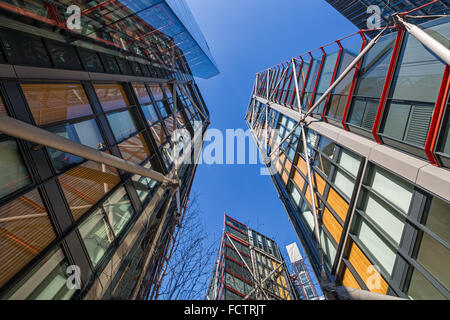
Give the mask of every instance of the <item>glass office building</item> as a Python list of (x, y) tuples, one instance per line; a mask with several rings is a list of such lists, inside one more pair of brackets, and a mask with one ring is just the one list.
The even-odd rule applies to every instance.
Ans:
[[(183, 129), (190, 137), (199, 132), (201, 138), (209, 125), (208, 112), (193, 76), (208, 78), (218, 73), (215, 63), (185, 4), (182, 9), (173, 9), (170, 1), (76, 1), (81, 21), (79, 30), (70, 25), (71, 1), (7, 1), (0, 1), (0, 115), (16, 119), (170, 177), (179, 177), (180, 184), (178, 205), (171, 186), (100, 163), (84, 159), (75, 155), (0, 134), (0, 299), (146, 299), (153, 288), (179, 215), (187, 203), (196, 168), (194, 164), (174, 164), (189, 147), (182, 138), (173, 140), (174, 129)], [(80, 286), (70, 286), (70, 276), (80, 271)], [(175, 147), (183, 146), (183, 153), (174, 154)], [(191, 21), (188, 27), (182, 23), (187, 20)]]
[(214, 269), (208, 289), (207, 300), (297, 300), (297, 295), (285, 263), (276, 242), (272, 240), (225, 214), (223, 235)]
[[(385, 34), (308, 118), (309, 125), (305, 127), (307, 144), (305, 148), (300, 137), (301, 126), (280, 145), (279, 154), (272, 154), (273, 181), (302, 244), (322, 284), (334, 284), (409, 299), (450, 299), (450, 214), (450, 166), (449, 105), (450, 67), (424, 47), (419, 41), (403, 29), (395, 28), (389, 33)], [(259, 146), (263, 150), (274, 150), (300, 119), (300, 114), (308, 111), (326, 90), (368, 43), (367, 35), (362, 31), (352, 35), (266, 70), (257, 74), (253, 94), (245, 117), (256, 138), (263, 137), (267, 127), (268, 139), (260, 140)], [(423, 22), (419, 27), (448, 47), (450, 35), (450, 17), (444, 16)], [(313, 202), (316, 206), (320, 237), (320, 248), (314, 232)], [(306, 153), (310, 160), (314, 199), (311, 195), (307, 169)], [(297, 101), (295, 78), (297, 78), (300, 106)]]
[(299, 300), (326, 300), (319, 285), (314, 273), (311, 268), (309, 261), (303, 257), (296, 243), (294, 243), (287, 246), (286, 247), (287, 252), (292, 266), (294, 270), (294, 274), (291, 274), (291, 277), (294, 281), (295, 286), (299, 294)]

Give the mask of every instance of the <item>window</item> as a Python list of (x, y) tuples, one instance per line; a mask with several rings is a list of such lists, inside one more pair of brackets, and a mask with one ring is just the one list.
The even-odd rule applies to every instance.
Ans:
[(67, 286), (67, 269), (69, 264), (61, 249), (58, 248), (50, 253), (43, 259), (14, 286), (2, 299), (17, 300), (69, 300), (75, 292), (75, 289), (70, 290)]
[(0, 142), (0, 165), (1, 169), (0, 178), (0, 198), (1, 198), (22, 188), (32, 183), (31, 178), (20, 154), (18, 146), (15, 140), (8, 140), (6, 141)]
[(45, 39), (45, 42), (54, 65), (56, 68), (67, 69), (81, 70), (81, 64), (77, 55), (75, 48), (62, 42), (53, 41)]
[(354, 98), (348, 120), (348, 123), (367, 130), (372, 130), (381, 95), (390, 62), (397, 33), (392, 33), (382, 37), (366, 55), (363, 60), (354, 94)]
[(444, 296), (416, 269), (414, 269), (411, 277), (409, 287), (407, 293), (412, 299), (421, 300), (446, 300)]
[(114, 232), (117, 237), (122, 232), (126, 225), (131, 219), (134, 214), (134, 211), (125, 189), (121, 188), (117, 191), (104, 202), (103, 207)]
[(316, 82), (320, 67), (321, 57), (319, 61), (319, 59), (313, 59), (312, 62), (310, 72), (308, 76), (308, 79), (306, 83), (305, 91), (302, 98), (302, 109), (304, 110), (308, 110), (310, 105), (314, 88)]
[(128, 100), (126, 97), (124, 90), (122, 86), (118, 84), (95, 84), (94, 87), (98, 98), (104, 111), (106, 112), (126, 107), (130, 105)]
[[(327, 117), (337, 120), (341, 120), (343, 116), (347, 102), (350, 89), (354, 76), (355, 70), (354, 68), (350, 73), (346, 75), (342, 81), (338, 84), (331, 95), (329, 104)], [(340, 64), (336, 78), (338, 78), (342, 73), (350, 64), (360, 52), (360, 44), (343, 49), (342, 56)]]
[(450, 289), (450, 275), (448, 267), (450, 264), (450, 255), (449, 250), (445, 246), (437, 241), (426, 233), (422, 233), (422, 237), (418, 251), (416, 260), (436, 279), (448, 290)]
[(124, 141), (118, 145), (120, 151), (123, 159), (131, 161), (140, 164), (144, 161), (150, 156), (150, 152), (142, 133), (140, 133)]
[(101, 259), (104, 255), (114, 240), (114, 236), (111, 231), (108, 222), (105, 218), (102, 210), (100, 209), (91, 214), (80, 226), (79, 229), (80, 233), (89, 255), (94, 266), (97, 266)]
[(101, 62), (101, 60), (97, 52), (84, 49), (80, 47), (77, 47), (77, 49), (85, 70), (93, 72), (103, 72), (105, 71)]
[[(336, 63), (340, 63), (337, 61), (338, 55), (338, 51), (330, 54), (326, 55), (319, 81), (317, 87), (313, 104), (316, 102), (329, 87), (331, 83)], [(321, 102), (320, 106), (315, 109), (313, 113), (322, 115), (326, 100)]]
[(356, 177), (359, 170), (360, 162), (360, 157), (353, 153), (345, 149), (341, 149), (337, 162), (339, 166), (335, 172), (332, 181), (334, 184), (334, 186), (340, 190), (349, 201), (352, 196)]
[(450, 214), (449, 216), (450, 209), (450, 205), (437, 197), (433, 197), (428, 206), (427, 210), (425, 226), (444, 240), (450, 244)]
[(22, 84), (21, 87), (34, 118), (37, 125), (43, 125), (60, 121), (73, 119), (89, 115), (93, 113), (89, 102), (81, 84)]
[(337, 251), (334, 245), (327, 235), (325, 233), (323, 230), (320, 230), (320, 236), (321, 240), (320, 243), (324, 256), (326, 265), (331, 269), (335, 259)]
[[(72, 124), (69, 123), (53, 127), (48, 130), (55, 134), (90, 147), (96, 149), (102, 149), (104, 141), (102, 137), (99, 129), (95, 120), (91, 119), (83, 122)], [(83, 158), (55, 149), (49, 148), (49, 153), (57, 173), (61, 172), (69, 166), (75, 164), (82, 162)]]
[(149, 125), (150, 126), (155, 123), (159, 121), (159, 119), (155, 110), (155, 108), (153, 104), (149, 104), (149, 105), (142, 106), (142, 110), (147, 121)]
[(23, 268), (45, 248), (56, 238), (55, 234), (46, 209), (36, 188), (34, 190), (4, 205), (0, 209), (0, 278), (0, 286), (4, 285), (8, 280)]
[(445, 154), (447, 158), (450, 158), (450, 123), (448, 120), (449, 115), (450, 111), (450, 102), (447, 106), (447, 118), (444, 117), (445, 121), (444, 119), (441, 131), (442, 130), (440, 141), (438, 144), (437, 151), (440, 153)]
[(136, 84), (132, 84), (132, 86), (137, 97), (140, 105), (146, 105), (151, 103), (151, 100), (146, 87), (144, 84), (134, 83)]
[(157, 84), (149, 84), (149, 87), (155, 101), (158, 101), (163, 99), (163, 95), (161, 87)]
[(427, 138), (429, 127), (432, 117), (434, 106), (433, 104), (409, 103), (392, 101), (389, 104), (386, 111), (384, 124), (382, 127), (381, 131), (383, 135), (420, 147), (424, 146)]
[(111, 113), (106, 116), (108, 120), (115, 137), (116, 142), (120, 143), (131, 136), (137, 131), (136, 127), (137, 127), (132, 115), (130, 111), (124, 111), (118, 112)]
[(372, 255), (378, 262), (386, 271), (390, 276), (392, 273), (396, 256), (396, 253), (387, 242), (386, 240), (382, 239), (374, 229), (374, 228), (361, 219), (357, 219), (359, 220), (355, 225), (353, 231), (357, 236), (361, 243)]
[(59, 181), (63, 190), (75, 220), (77, 220), (87, 211), (100, 200), (120, 182), (120, 177), (116, 169), (108, 166), (91, 161), (88, 161), (70, 170), (59, 176)]

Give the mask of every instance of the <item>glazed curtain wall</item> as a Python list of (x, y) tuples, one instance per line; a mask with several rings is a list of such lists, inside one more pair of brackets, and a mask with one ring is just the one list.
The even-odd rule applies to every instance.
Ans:
[[(66, 288), (66, 267), (74, 262), (66, 258), (67, 233), (78, 234), (88, 255), (88, 264), (93, 273), (101, 271), (114, 251), (150, 200), (160, 184), (148, 178), (121, 173), (117, 169), (46, 147), (33, 150), (31, 144), (6, 136), (0, 136), (0, 164), (2, 168), (0, 188), (0, 284), (2, 298), (37, 299), (70, 299), (74, 293)], [(171, 167), (165, 167), (162, 152), (171, 147), (170, 136), (174, 127), (167, 129), (168, 124), (173, 125), (173, 103), (167, 86), (139, 83), (126, 84), (110, 83), (44, 83), (22, 82), (14, 86), (1, 83), (0, 114), (17, 116), (25, 120), (23, 114), (27, 114), (29, 122), (66, 138), (150, 168), (167, 172)], [(191, 104), (184, 106), (184, 97), (178, 101), (176, 118), (180, 126), (192, 128), (193, 120), (201, 119)], [(58, 215), (68, 212), (63, 230)], [(8, 102), (20, 95), (24, 99), (13, 105)], [(41, 152), (38, 160), (33, 156), (33, 152)], [(152, 93), (161, 94), (157, 101)], [(48, 195), (50, 184), (53, 188), (51, 196)], [(189, 112), (191, 117), (184, 116)]]

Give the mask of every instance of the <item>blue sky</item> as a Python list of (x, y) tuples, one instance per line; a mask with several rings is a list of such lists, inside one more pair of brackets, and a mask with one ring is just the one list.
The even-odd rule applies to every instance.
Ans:
[[(196, 79), (211, 115), (211, 127), (221, 130), (241, 128), (247, 130), (244, 118), (253, 85), (255, 73), (342, 37), (358, 30), (324, 0), (186, 0), (207, 41), (220, 70), (221, 74), (209, 80)], [(277, 241), (281, 251), (285, 254), (285, 246), (298, 240), (270, 177), (260, 175), (261, 165), (199, 165), (192, 191), (199, 194), (199, 205), (203, 213), (204, 222), (212, 241), (220, 238), (223, 225), (224, 212)]]

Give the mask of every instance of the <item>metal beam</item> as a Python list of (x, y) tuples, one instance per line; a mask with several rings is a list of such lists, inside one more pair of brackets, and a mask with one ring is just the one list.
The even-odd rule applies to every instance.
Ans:
[(430, 50), (446, 63), (448, 65), (450, 65), (450, 50), (441, 43), (417, 26), (406, 21), (398, 14), (393, 16), (397, 24), (401, 26), (412, 35), (427, 48)]
[(129, 172), (143, 176), (160, 182), (178, 186), (178, 181), (167, 177), (160, 173), (138, 165), (134, 163), (78, 143), (60, 136), (56, 134), (7, 116), (0, 116), (0, 131), (13, 137), (28, 141), (72, 154), (90, 160)]

